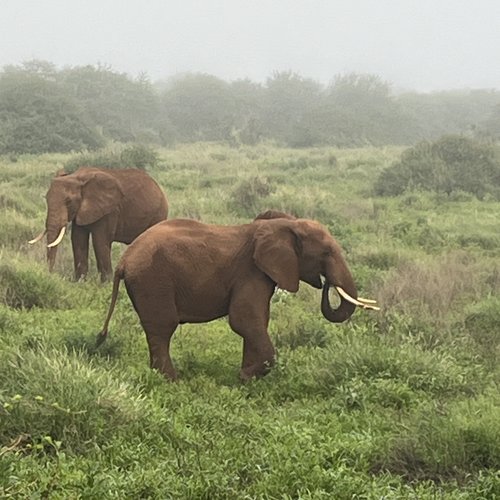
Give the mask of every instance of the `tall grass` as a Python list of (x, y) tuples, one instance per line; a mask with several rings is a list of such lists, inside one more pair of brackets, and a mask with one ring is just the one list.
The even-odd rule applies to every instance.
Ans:
[[(44, 244), (29, 246), (25, 243), (43, 228), (45, 213), (44, 195), (56, 170), (80, 160), (70, 155), (22, 156), (14, 163), (0, 159), (0, 497), (5, 498), (429, 498), (492, 499), (500, 496), (498, 412), (500, 251), (497, 244), (499, 203), (487, 198), (482, 201), (456, 193), (444, 196), (412, 191), (395, 198), (372, 198), (373, 181), (402, 151), (395, 148), (343, 150), (328, 148), (289, 150), (266, 144), (233, 148), (219, 144), (194, 144), (161, 151), (148, 170), (168, 194), (172, 217), (190, 217), (213, 223), (247, 223), (261, 210), (271, 208), (318, 219), (328, 227), (341, 244), (362, 296), (376, 296), (383, 309), (375, 314), (357, 310), (349, 322), (337, 326), (327, 322), (320, 314), (320, 292), (302, 283), (297, 295), (278, 291), (272, 300), (270, 332), (278, 352), (277, 365), (266, 378), (242, 385), (237, 377), (241, 356), (241, 341), (223, 319), (206, 324), (182, 325), (173, 337), (172, 354), (181, 379), (173, 385), (148, 368), (148, 352), (142, 328), (125, 292), (121, 290), (107, 343), (97, 350), (94, 344), (109, 302), (110, 287), (99, 283), (94, 263), (86, 283), (72, 283), (72, 256), (68, 237), (61, 245), (55, 274), (48, 274)], [(113, 258), (116, 263), (123, 247), (114, 244)]]

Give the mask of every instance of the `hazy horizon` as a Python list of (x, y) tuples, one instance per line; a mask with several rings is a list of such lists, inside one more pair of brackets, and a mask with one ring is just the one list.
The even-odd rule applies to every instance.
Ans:
[(392, 2), (388, 0), (326, 1), (264, 1), (219, 0), (208, 2), (151, 0), (147, 2), (129, 1), (125, 4), (116, 0), (89, 0), (84, 3), (59, 0), (3, 0), (0, 21), (0, 66), (13, 65), (34, 59), (50, 61), (58, 67), (103, 64), (134, 77), (144, 72), (153, 81), (167, 79), (178, 74), (193, 72), (208, 73), (228, 81), (245, 78), (262, 83), (276, 71), (289, 70), (327, 84), (335, 75), (354, 72), (376, 74), (395, 88), (422, 92), (462, 89), (500, 89), (500, 67), (497, 58), (500, 48), (500, 2), (481, 0), (474, 2), (444, 0), (433, 2), (429, 0)]

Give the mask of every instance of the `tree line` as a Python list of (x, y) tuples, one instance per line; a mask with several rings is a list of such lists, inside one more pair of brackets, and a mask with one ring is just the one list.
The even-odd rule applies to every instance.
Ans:
[(390, 84), (376, 75), (354, 73), (335, 76), (327, 86), (291, 71), (276, 72), (262, 84), (247, 79), (228, 82), (208, 74), (185, 74), (165, 81), (153, 83), (144, 75), (133, 78), (104, 65), (57, 68), (50, 62), (35, 60), (4, 67), (0, 73), (0, 154), (10, 154), (77, 151), (98, 149), (109, 140), (164, 145), (180, 142), (207, 141), (225, 141), (231, 144), (255, 144), (263, 140), (272, 140), (279, 144), (294, 147), (329, 145), (340, 147), (394, 144), (413, 144), (422, 140), (431, 140), (445, 134), (467, 134), (474, 136), (500, 138), (500, 91), (487, 89), (422, 93), (412, 92), (394, 93)]

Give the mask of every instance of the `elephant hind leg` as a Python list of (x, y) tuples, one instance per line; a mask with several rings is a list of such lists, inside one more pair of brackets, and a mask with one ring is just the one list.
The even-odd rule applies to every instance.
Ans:
[(128, 294), (139, 317), (143, 328), (146, 334), (150, 356), (150, 364), (151, 368), (156, 369), (168, 379), (175, 380), (177, 375), (171, 359), (169, 351), (171, 338), (179, 322), (176, 313), (174, 317), (171, 311), (175, 311), (174, 302), (163, 296), (146, 296), (142, 294), (134, 292), (133, 288), (126, 280), (126, 286)]
[(177, 380), (177, 375), (171, 359), (169, 351), (171, 339), (177, 325), (176, 324), (168, 326), (160, 323), (146, 321), (142, 323), (142, 325), (146, 333), (150, 356), (150, 367), (157, 370), (170, 380)]

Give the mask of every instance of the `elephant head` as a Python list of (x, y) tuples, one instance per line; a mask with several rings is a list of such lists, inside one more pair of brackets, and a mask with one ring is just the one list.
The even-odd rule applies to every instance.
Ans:
[(112, 176), (101, 170), (92, 168), (81, 168), (70, 175), (60, 171), (54, 179), (46, 195), (47, 213), (45, 231), (28, 243), (35, 243), (47, 235), (47, 258), (50, 272), (52, 271), (55, 261), (57, 250), (57, 246), (63, 239), (68, 223), (73, 222), (82, 226), (90, 225), (118, 207), (123, 195), (118, 183)]
[[(280, 215), (279, 218), (271, 217), (256, 230), (254, 258), (255, 264), (281, 288), (294, 293), (299, 289), (299, 281), (303, 281), (318, 289), (323, 288), (321, 307), (322, 313), (327, 320), (337, 323), (347, 320), (358, 306), (368, 309), (378, 309), (374, 301), (358, 298), (357, 291), (352, 275), (342, 255), (341, 247), (322, 225), (314, 221), (303, 219), (296, 219)], [(340, 305), (335, 310), (330, 304), (328, 291), (330, 287), (334, 287), (340, 296)]]

